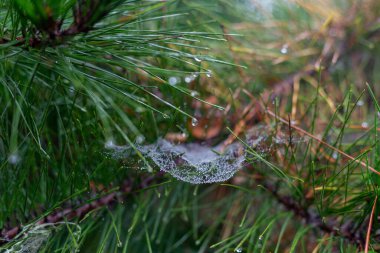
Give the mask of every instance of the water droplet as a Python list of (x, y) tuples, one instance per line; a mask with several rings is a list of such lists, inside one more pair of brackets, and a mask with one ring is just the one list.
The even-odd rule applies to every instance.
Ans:
[(70, 96), (71, 94), (72, 96), (75, 92), (75, 87), (74, 86), (70, 86), (69, 89)]
[(107, 149), (111, 149), (115, 147), (116, 146), (114, 140), (112, 139), (108, 139), (105, 143), (104, 147)]
[(363, 100), (359, 100), (357, 103), (357, 106), (363, 106), (364, 105), (364, 101)]
[(193, 91), (189, 94), (193, 97), (194, 97), (198, 95), (198, 92), (194, 91)]
[(287, 54), (288, 52), (288, 45), (286, 44), (284, 44), (281, 49), (280, 52), (283, 54)]
[(20, 162), (21, 159), (17, 152), (15, 152), (11, 154), (8, 157), (8, 161), (9, 163), (14, 165)]
[(192, 80), (196, 79), (198, 77), (199, 73), (195, 72), (197, 73), (193, 73), (191, 76)]
[(239, 247), (235, 249), (234, 252), (240, 253), (244, 250), (240, 247)]
[(338, 153), (337, 152), (333, 152), (332, 157), (335, 159), (339, 158), (338, 157)]
[(191, 123), (193, 127), (197, 126), (198, 124), (198, 120), (196, 118), (192, 118), (192, 119)]
[(263, 239), (263, 236), (261, 234), (258, 239), (261, 240)]
[(201, 240), (196, 240), (195, 244), (196, 242), (196, 245), (199, 245), (201, 242)]
[(117, 247), (120, 248), (121, 248), (123, 244), (122, 243), (120, 240), (117, 244)]
[(169, 119), (171, 117), (169, 115), (165, 114), (163, 114), (163, 116), (165, 119)]
[(169, 84), (174, 86), (175, 85), (179, 82), (179, 79), (176, 77), (170, 77), (168, 80)]
[(207, 77), (210, 78), (212, 77), (212, 71), (210, 70), (208, 70), (206, 74)]
[(362, 122), (361, 126), (364, 128), (368, 128), (369, 125), (368, 122)]
[(194, 59), (196, 62), (201, 62), (202, 60), (195, 56)]
[(144, 142), (145, 138), (144, 136), (140, 135), (138, 137), (137, 135), (135, 142), (138, 144), (142, 144)]
[(189, 76), (186, 76), (185, 79), (184, 79), (186, 83), (190, 83), (193, 79)]

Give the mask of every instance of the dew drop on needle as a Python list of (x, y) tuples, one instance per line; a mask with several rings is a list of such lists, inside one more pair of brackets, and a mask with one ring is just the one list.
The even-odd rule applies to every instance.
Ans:
[(145, 137), (142, 135), (138, 135), (136, 138), (135, 142), (138, 144), (142, 144), (145, 140)]
[(185, 79), (184, 79), (186, 83), (188, 83), (192, 82), (192, 78), (190, 76), (186, 76)]
[(177, 84), (178, 82), (178, 78), (176, 77), (170, 77), (168, 80), (169, 84), (173, 86)]
[(17, 152), (13, 153), (8, 156), (8, 162), (13, 165), (15, 165), (20, 162), (21, 158)]
[(286, 44), (284, 44), (281, 49), (280, 52), (283, 54), (287, 54), (288, 52), (288, 45)]
[(192, 118), (192, 119), (191, 123), (193, 127), (197, 126), (198, 124), (198, 120), (196, 118)]
[(194, 80), (195, 79), (199, 76), (199, 73), (197, 72), (195, 72), (191, 74), (191, 78)]
[(199, 94), (195, 91), (191, 91), (190, 95), (193, 97), (197, 96)]
[(194, 59), (196, 62), (201, 62), (201, 58), (200, 60), (199, 58), (195, 56)]
[(104, 146), (106, 149), (110, 149), (115, 147), (116, 146), (113, 139), (109, 139), (105, 142)]

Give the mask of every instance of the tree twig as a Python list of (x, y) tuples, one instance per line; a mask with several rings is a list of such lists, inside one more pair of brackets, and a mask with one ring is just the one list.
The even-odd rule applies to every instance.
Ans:
[[(302, 219), (304, 219), (307, 224), (319, 229), (325, 233), (341, 236), (353, 244), (359, 246), (357, 247), (362, 247), (364, 240), (363, 234), (359, 231), (353, 230), (349, 220), (344, 226), (337, 227), (340, 225), (336, 222), (331, 223), (324, 222), (321, 216), (314, 211), (308, 206), (304, 206), (298, 202), (291, 196), (280, 194), (280, 188), (276, 185), (270, 181), (266, 180), (264, 174), (258, 177), (254, 177), (255, 181), (265, 188), (273, 197), (289, 211), (293, 212), (297, 216)], [(248, 165), (249, 168), (253, 168), (252, 165)], [(260, 172), (255, 172), (260, 175)]]
[[(116, 191), (110, 192), (106, 194), (98, 199), (93, 200), (89, 202), (84, 202), (80, 205), (76, 207), (71, 207), (63, 209), (59, 208), (54, 211), (48, 215), (40, 219), (35, 223), (39, 225), (47, 223), (55, 223), (63, 221), (67, 221), (72, 220), (76, 218), (82, 218), (86, 216), (90, 211), (101, 208), (101, 207), (110, 206), (118, 202), (118, 199), (123, 198), (126, 194), (130, 194), (136, 191), (142, 190), (150, 185), (161, 177), (164, 173), (158, 173), (157, 175), (146, 177), (141, 183), (134, 187), (131, 180), (126, 180), (120, 188)], [(7, 229), (4, 229), (0, 234), (0, 246), (10, 241), (23, 231), (21, 226), (18, 226)], [(60, 205), (65, 207), (65, 204)]]
[[(91, 20), (95, 12), (101, 5), (101, 1), (91, 0), (89, 5), (85, 7), (89, 7), (86, 12), (83, 12), (83, 2), (78, 3), (73, 9), (73, 13), (74, 19), (73, 23), (67, 28), (63, 30), (61, 29), (63, 20), (55, 20), (51, 17), (48, 17), (47, 21), (43, 23), (40, 27), (37, 27), (37, 31), (27, 40), (26, 36), (20, 36), (15, 39), (19, 42), (12, 46), (24, 46), (28, 47), (37, 48), (43, 46), (54, 46), (58, 44), (62, 44), (66, 39), (89, 31), (92, 29), (95, 22)], [(104, 17), (108, 12), (104, 10), (97, 16), (97, 20), (98, 20)], [(0, 44), (3, 44), (11, 42), (11, 40), (4, 38), (0, 38)], [(48, 35), (48, 40), (44, 40), (38, 35), (44, 32)]]
[(365, 247), (365, 253), (368, 253), (370, 238), (370, 236), (372, 228), (373, 219), (375, 212), (377, 202), (377, 198), (378, 198), (376, 195), (374, 202), (371, 213), (369, 221), (368, 228), (366, 236)]
[(354, 157), (331, 145), (319, 138), (297, 126), (294, 125), (272, 112), (271, 110), (267, 109), (266, 111), (268, 115), (278, 120), (299, 132), (300, 133), (309, 137), (319, 142), (329, 148), (335, 151), (354, 162), (361, 164), (364, 168), (367, 168), (376, 174), (380, 175), (380, 172), (375, 169), (364, 162), (360, 160), (360, 161)]

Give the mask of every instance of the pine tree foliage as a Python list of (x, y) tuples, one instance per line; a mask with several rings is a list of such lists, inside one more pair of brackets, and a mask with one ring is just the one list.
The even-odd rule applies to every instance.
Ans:
[[(5, 0), (0, 3), (0, 252), (351, 252), (380, 250), (378, 194), (380, 146), (379, 138), (380, 24), (380, 4), (376, 0), (350, 1), (326, 0), (311, 1), (197, 0)], [(222, 182), (205, 180), (206, 171), (210, 175), (224, 175)], [(235, 176), (223, 174), (227, 168), (233, 170)]]

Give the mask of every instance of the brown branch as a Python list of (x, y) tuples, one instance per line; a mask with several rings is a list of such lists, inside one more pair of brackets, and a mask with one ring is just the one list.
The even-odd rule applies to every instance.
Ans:
[[(20, 36), (15, 39), (20, 42), (13, 46), (23, 46), (37, 48), (44, 46), (54, 46), (63, 43), (67, 39), (83, 33), (86, 33), (93, 29), (93, 25), (95, 24), (94, 20), (91, 21), (91, 19), (98, 8), (100, 8), (101, 1), (95, 0), (91, 0), (89, 7), (85, 13), (81, 10), (83, 10), (82, 2), (76, 5), (73, 11), (74, 21), (66, 30), (61, 30), (63, 20), (54, 20), (50, 15), (44, 23), (38, 27), (34, 35), (27, 41), (25, 36)], [(108, 13), (107, 10), (102, 10), (104, 11), (97, 16), (97, 20), (101, 19)], [(5, 38), (0, 38), (0, 44), (4, 44), (12, 41)], [(44, 33), (48, 35), (48, 40), (43, 40), (39, 34)]]
[[(108, 193), (98, 199), (93, 200), (88, 203), (87, 201), (83, 203), (77, 207), (62, 208), (58, 208), (52, 212), (48, 215), (38, 220), (35, 224), (39, 225), (49, 223), (55, 223), (63, 221), (69, 221), (75, 219), (80, 219), (85, 217), (89, 213), (93, 210), (101, 208), (107, 206), (111, 206), (127, 195), (145, 188), (158, 180), (163, 174), (161, 172), (156, 175), (145, 178), (140, 184), (134, 187), (132, 181), (126, 180), (120, 188), (119, 190)], [(4, 229), (0, 234), (0, 246), (12, 240), (23, 231), (21, 226), (18, 226), (7, 229)], [(60, 205), (65, 207), (65, 204)], [(33, 223), (33, 221), (28, 223)]]
[(371, 213), (368, 226), (366, 237), (365, 246), (365, 253), (368, 253), (369, 245), (370, 241), (370, 237), (372, 228), (373, 219), (375, 212), (377, 201), (378, 197), (376, 195), (374, 202)]
[[(256, 173), (260, 176), (254, 177), (255, 181), (265, 188), (276, 200), (277, 202), (281, 204), (289, 211), (293, 212), (295, 215), (304, 220), (307, 224), (319, 229), (321, 231), (325, 233), (340, 236), (356, 246), (361, 247), (364, 243), (364, 235), (359, 231), (352, 229), (352, 223), (349, 221), (342, 225), (336, 221), (324, 222), (321, 216), (314, 211), (311, 207), (307, 205), (303, 205), (295, 200), (293, 196), (287, 196), (280, 193), (280, 188), (272, 182), (265, 179), (265, 175), (261, 175), (261, 173), (256, 171)], [(251, 169), (254, 167), (250, 164), (246, 166)]]

